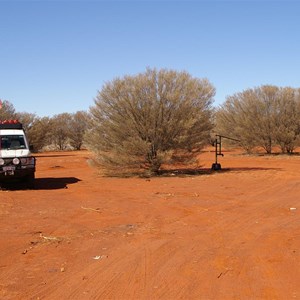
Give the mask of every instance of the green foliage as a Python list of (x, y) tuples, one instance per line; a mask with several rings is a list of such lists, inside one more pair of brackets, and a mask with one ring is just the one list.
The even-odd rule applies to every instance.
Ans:
[(90, 110), (91, 116), (90, 128), (86, 136), (86, 144), (96, 155), (98, 162), (113, 174), (122, 172), (126, 173), (143, 170), (151, 173), (156, 173), (162, 164), (171, 159), (175, 159), (179, 149), (181, 150), (181, 157), (188, 159), (194, 156), (196, 152), (200, 150), (207, 141), (209, 136), (209, 132), (212, 127), (211, 120), (211, 104), (216, 89), (205, 79), (192, 78), (188, 73), (165, 70), (148, 69), (145, 73), (116, 79), (106, 84), (96, 97), (95, 104)]

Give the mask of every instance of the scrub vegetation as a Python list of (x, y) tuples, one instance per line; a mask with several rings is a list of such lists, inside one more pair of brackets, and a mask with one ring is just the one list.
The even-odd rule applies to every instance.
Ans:
[(55, 150), (79, 150), (86, 147), (94, 153), (94, 161), (109, 175), (127, 175), (137, 174), (152, 175), (157, 174), (163, 164), (190, 163), (194, 161), (198, 165), (196, 158), (203, 147), (209, 144), (214, 133), (231, 137), (238, 140), (229, 142), (235, 146), (240, 146), (250, 153), (259, 148), (269, 154), (278, 149), (283, 153), (293, 153), (300, 144), (300, 89), (295, 88), (266, 85), (246, 90), (227, 97), (226, 101), (217, 108), (212, 107), (216, 88), (206, 79), (195, 78), (186, 72), (162, 69), (147, 69), (144, 73), (115, 79), (106, 83), (98, 93), (93, 106), (87, 111), (79, 111), (75, 113), (63, 113), (53, 116), (40, 117), (35, 114), (16, 111), (12, 103), (6, 100), (1, 102), (0, 120), (11, 119), (19, 119), (23, 124), (31, 144), (36, 151)]
[(17, 119), (22, 123), (27, 135), (29, 142), (33, 147), (34, 151), (38, 152), (45, 150), (80, 150), (83, 145), (83, 140), (87, 127), (88, 112), (83, 111), (79, 111), (75, 113), (63, 113), (49, 117), (40, 117), (35, 114), (26, 112), (16, 112), (13, 104), (6, 100), (2, 102), (2, 106), (0, 110), (0, 120), (13, 119)]
[(260, 147), (270, 154), (275, 146), (280, 148), (282, 153), (292, 153), (296, 147), (300, 145), (300, 89), (295, 89), (287, 87), (283, 88), (266, 85), (256, 88), (247, 90), (229, 97), (221, 107), (216, 111), (216, 131), (220, 134), (233, 136), (234, 138), (239, 139), (241, 144), (246, 151), (251, 152), (256, 148)]
[(163, 163), (190, 162), (208, 142), (212, 126), (212, 110), (211, 106), (215, 90), (208, 80), (192, 78), (188, 73), (165, 70), (148, 69), (145, 73), (116, 79), (106, 84), (96, 97), (95, 104), (91, 109), (91, 124), (86, 139), (87, 146), (96, 153), (96, 161), (111, 174), (126, 173), (141, 171), (149, 175), (156, 174)]

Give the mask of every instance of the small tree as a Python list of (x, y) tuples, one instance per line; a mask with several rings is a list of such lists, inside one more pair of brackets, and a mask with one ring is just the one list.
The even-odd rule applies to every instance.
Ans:
[(222, 134), (229, 135), (240, 140), (241, 145), (249, 152), (256, 146), (260, 146), (264, 148), (268, 154), (272, 152), (272, 143), (274, 139), (274, 128), (273, 124), (274, 112), (274, 105), (278, 88), (271, 86), (264, 86), (259, 88), (247, 90), (241, 93), (236, 94), (227, 98), (224, 104), (220, 108), (217, 114), (217, 130)]
[(71, 115), (70, 126), (69, 138), (70, 144), (74, 149), (79, 150), (80, 150), (83, 144), (84, 135), (87, 130), (88, 126), (88, 113), (84, 111), (79, 111)]
[(295, 89), (289, 88), (281, 88), (274, 86), (263, 86), (261, 87), (247, 90), (241, 93), (236, 94), (227, 98), (226, 102), (221, 106), (216, 115), (217, 132), (226, 135), (230, 135), (240, 140), (245, 149), (249, 151), (257, 146), (264, 148), (267, 153), (271, 153), (273, 145), (280, 145), (282, 152), (292, 152), (299, 141), (300, 125), (300, 103), (297, 97), (298, 94)]
[(34, 124), (37, 119), (37, 118), (36, 114), (25, 112), (19, 112), (21, 113), (17, 113), (17, 117), (20, 122), (21, 122), (26, 133), (29, 144), (32, 145), (31, 141), (35, 138), (33, 137), (32, 136), (31, 132)]
[(276, 105), (276, 110), (277, 114), (274, 122), (275, 128), (275, 139), (276, 143), (280, 146), (282, 153), (292, 153), (297, 145), (299, 145), (300, 123), (300, 103), (297, 99), (297, 90), (290, 88), (282, 88), (281, 91), (280, 96), (277, 100)]
[(17, 117), (17, 115), (14, 107), (13, 104), (6, 100), (1, 100), (0, 98), (0, 121), (2, 121), (10, 119), (16, 119)]
[(62, 113), (52, 117), (50, 120), (50, 138), (52, 143), (60, 150), (64, 150), (68, 147), (69, 137), (71, 129), (71, 114), (67, 113)]
[(145, 170), (152, 174), (157, 172), (162, 164), (171, 159), (180, 159), (185, 162), (196, 154), (209, 139), (209, 132), (212, 127), (211, 120), (211, 105), (215, 90), (208, 80), (193, 78), (186, 72), (178, 72), (170, 70), (161, 70), (149, 69), (144, 73), (134, 76), (128, 76), (116, 79), (106, 84), (98, 94), (95, 100), (95, 106), (91, 107), (91, 127), (86, 136), (86, 143), (89, 148), (96, 153), (97, 159), (106, 169), (115, 172), (134, 170), (140, 169)]
[(50, 118), (48, 117), (44, 117), (40, 118), (39, 117), (35, 118), (30, 127), (28, 131), (29, 140), (31, 145), (33, 145), (34, 151), (39, 152), (37, 151), (42, 150), (43, 147), (47, 146), (50, 142), (50, 132), (51, 134)]

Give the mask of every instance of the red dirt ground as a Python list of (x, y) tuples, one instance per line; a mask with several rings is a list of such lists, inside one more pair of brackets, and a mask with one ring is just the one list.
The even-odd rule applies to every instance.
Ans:
[[(225, 157), (220, 159), (224, 170), (215, 173), (205, 172), (199, 175), (185, 175), (143, 179), (102, 178), (87, 164), (88, 152), (46, 153), (38, 155), (36, 190), (10, 189), (0, 191), (0, 299), (223, 299), (300, 299), (300, 176), (300, 156), (251, 156), (239, 155), (235, 152), (225, 152)], [(199, 156), (205, 168), (210, 168), (215, 153), (207, 151)]]

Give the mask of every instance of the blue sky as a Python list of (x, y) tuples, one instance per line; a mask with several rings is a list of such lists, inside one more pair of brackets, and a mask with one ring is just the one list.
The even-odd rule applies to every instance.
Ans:
[(93, 100), (105, 82), (129, 74), (133, 75), (145, 71), (147, 67), (165, 68), (188, 72), (195, 77), (208, 79), (216, 88), (215, 105), (223, 103), (228, 96), (246, 89), (267, 84), (282, 86), (300, 87), (300, 2), (296, 1), (167, 1), (58, 1), (0, 0), (0, 99), (10, 101), (18, 111), (32, 112), (40, 116), (50, 116), (64, 112), (75, 112), (79, 110), (87, 110), (94, 104)]

